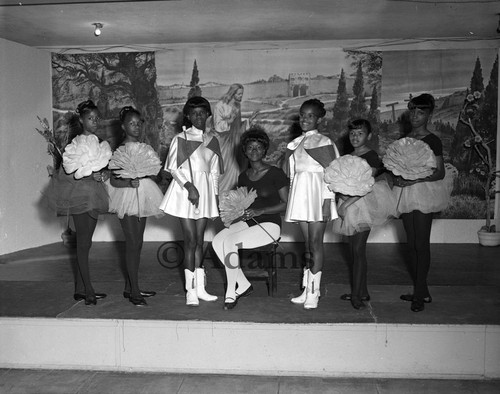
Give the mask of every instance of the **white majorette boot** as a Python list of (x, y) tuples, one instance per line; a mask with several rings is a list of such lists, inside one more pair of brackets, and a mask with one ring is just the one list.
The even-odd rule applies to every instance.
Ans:
[(218, 297), (214, 295), (210, 295), (210, 294), (206, 292), (205, 288), (206, 280), (206, 276), (204, 268), (197, 268), (195, 269), (196, 281), (196, 291), (198, 299), (200, 299), (204, 301), (216, 301)]
[(195, 272), (193, 272), (187, 269), (184, 270), (185, 275), (185, 279), (186, 283), (185, 282), (186, 294), (186, 305), (191, 306), (198, 306), (199, 302), (196, 289), (195, 276)]
[(304, 303), (304, 309), (313, 309), (317, 308), (318, 303), (320, 295), (320, 284), (322, 272), (318, 271), (315, 275), (310, 272), (307, 288), (306, 295), (306, 299)]
[(307, 288), (308, 278), (310, 274), (310, 270), (308, 269), (304, 269), (303, 273), (302, 284), (303, 291), (301, 295), (297, 297), (291, 299), (291, 302), (295, 304), (303, 304), (306, 300), (306, 292)]

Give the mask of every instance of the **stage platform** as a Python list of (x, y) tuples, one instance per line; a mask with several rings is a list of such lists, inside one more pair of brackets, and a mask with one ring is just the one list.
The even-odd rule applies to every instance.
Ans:
[[(500, 378), (500, 248), (488, 248), (472, 244), (431, 244), (433, 261), (429, 278), (434, 301), (421, 313), (411, 313), (409, 303), (399, 300), (399, 295), (412, 290), (404, 261), (404, 244), (368, 244), (370, 302), (365, 310), (354, 310), (348, 302), (339, 300), (340, 295), (349, 291), (347, 244), (325, 244), (327, 260), (322, 279), (322, 295), (318, 309), (309, 311), (289, 302), (290, 296), (299, 294), (301, 243), (283, 243), (278, 256), (278, 288), (275, 297), (268, 297), (265, 282), (254, 282), (255, 293), (240, 301), (234, 310), (223, 311), (224, 270), (207, 252), (208, 291), (219, 296), (217, 303), (202, 303), (196, 308), (185, 307), (180, 249), (173, 243), (147, 242), (144, 246), (140, 273), (142, 289), (158, 291), (157, 296), (147, 299), (148, 307), (136, 307), (122, 297), (124, 244), (120, 242), (94, 243), (91, 253), (91, 273), (96, 291), (108, 293), (108, 297), (92, 307), (73, 300), (72, 268), (76, 251), (59, 243), (0, 256), (0, 368), (41, 368), (125, 371), (249, 374), (262, 375), (475, 379)], [(243, 268), (255, 268), (262, 263), (258, 254), (248, 254)], [(169, 253), (156, 256), (160, 247)]]

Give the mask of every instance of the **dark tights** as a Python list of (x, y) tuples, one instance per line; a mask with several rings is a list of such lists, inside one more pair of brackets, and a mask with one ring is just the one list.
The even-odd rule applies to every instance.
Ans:
[(414, 286), (414, 297), (421, 300), (430, 296), (429, 290), (427, 284), (427, 278), (430, 266), (430, 237), (433, 215), (433, 213), (425, 214), (416, 210), (401, 215), (406, 233), (407, 237), (409, 260), (409, 267), (410, 273)]
[(120, 221), (125, 237), (125, 253), (126, 269), (127, 273), (126, 278), (125, 291), (130, 292), (132, 297), (136, 298), (140, 297), (140, 291), (138, 281), (138, 273), (143, 242), (143, 238), (146, 222), (146, 218), (139, 218), (136, 216), (131, 216), (125, 215)]
[(89, 261), (89, 254), (92, 243), (92, 238), (97, 222), (97, 218), (92, 217), (87, 213), (81, 213), (83, 214), (72, 215), (76, 233), (77, 263), (75, 273), (75, 293), (93, 296), (95, 293), (90, 280)]
[(367, 285), (367, 270), (366, 247), (368, 237), (370, 233), (370, 229), (369, 231), (358, 232), (348, 237), (351, 251), (352, 261), (352, 278), (351, 287), (352, 299), (362, 300), (360, 298), (369, 296)]

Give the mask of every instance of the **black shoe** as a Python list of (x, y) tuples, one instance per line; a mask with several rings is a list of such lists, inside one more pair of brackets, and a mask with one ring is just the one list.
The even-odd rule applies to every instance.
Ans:
[(238, 298), (235, 299), (228, 297), (225, 300), (224, 306), (224, 310), (228, 310), (235, 309), (233, 308), (237, 305), (238, 299)]
[(362, 301), (358, 299), (352, 298), (350, 301), (353, 308), (359, 310), (359, 309), (363, 309), (367, 306)]
[[(340, 299), (346, 301), (351, 301), (352, 298), (352, 294), (344, 294), (340, 296)], [(371, 297), (368, 295), (361, 297), (361, 301), (370, 301)]]
[(86, 296), (85, 297), (85, 305), (96, 305), (97, 301), (97, 299), (96, 295), (88, 295)]
[[(85, 300), (86, 296), (84, 294), (76, 293), (75, 293), (73, 297), (75, 301)], [(95, 298), (98, 299), (106, 298), (107, 296), (106, 294), (102, 293), (95, 293)]]
[(414, 312), (419, 312), (424, 310), (425, 309), (425, 305), (424, 300), (414, 299), (411, 303), (411, 310)]
[[(413, 294), (404, 294), (400, 296), (400, 299), (404, 301), (412, 302), (413, 300)], [(424, 300), (421, 300), (425, 303), (432, 303), (432, 298), (433, 297), (429, 296), (422, 299)]]
[(238, 294), (236, 292), (236, 300), (240, 299), (239, 298), (248, 296), (253, 293), (254, 290), (252, 285), (250, 285), (248, 289), (243, 292), (244, 293)]
[[(151, 297), (156, 295), (156, 292), (154, 291), (148, 291), (140, 290), (140, 295), (145, 298)], [(131, 293), (129, 292), (124, 291), (123, 293), (123, 297), (128, 299), (129, 298), (131, 297)]]
[(143, 297), (129, 297), (128, 300), (136, 306), (147, 306), (147, 303)]

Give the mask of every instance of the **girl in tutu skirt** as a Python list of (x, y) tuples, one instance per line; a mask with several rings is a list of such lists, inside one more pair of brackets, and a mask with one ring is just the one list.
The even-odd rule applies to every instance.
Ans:
[(163, 211), (173, 216), (179, 217), (184, 236), (185, 267), (186, 291), (186, 304), (190, 306), (199, 306), (199, 299), (206, 301), (214, 301), (218, 298), (207, 293), (205, 289), (205, 273), (202, 267), (204, 235), (208, 219), (219, 217), (217, 203), (219, 175), (223, 172), (223, 165), (218, 140), (214, 136), (209, 137), (205, 135), (206, 122), (211, 113), (210, 103), (204, 98), (197, 96), (189, 99), (183, 108), (184, 124), (190, 128), (176, 135), (172, 140), (168, 154), (165, 170), (170, 172), (174, 178), (170, 184), (160, 206)]
[[(123, 296), (136, 306), (143, 306), (147, 304), (144, 298), (156, 295), (154, 291), (139, 290), (138, 273), (144, 233), (147, 217), (152, 216), (161, 217), (164, 213), (158, 208), (164, 195), (156, 184), (149, 176), (157, 175), (161, 168), (160, 159), (150, 146), (139, 142), (143, 122), (140, 112), (128, 105), (120, 111), (121, 126), (125, 134), (125, 138), (110, 160), (110, 168), (126, 171), (130, 161), (136, 162), (135, 169), (139, 165), (144, 165), (152, 161), (149, 171), (143, 170), (139, 178), (119, 177), (120, 171), (114, 171), (110, 179), (111, 188), (109, 187), (110, 204), (109, 211), (117, 214), (125, 236), (126, 283)], [(129, 153), (125, 159), (123, 155)]]
[[(97, 299), (104, 298), (106, 294), (95, 292), (90, 279), (89, 262), (89, 253), (92, 242), (92, 237), (97, 224), (98, 214), (108, 213), (108, 194), (103, 183), (109, 178), (109, 171), (105, 170), (93, 172), (88, 176), (84, 176), (79, 179), (75, 178), (76, 173), (67, 174), (62, 166), (53, 176), (48, 191), (48, 200), (59, 216), (72, 215), (76, 231), (77, 262), (75, 272), (75, 287), (74, 300), (85, 300), (85, 305), (95, 305)], [(81, 136), (94, 136), (97, 144), (99, 139), (95, 135), (100, 120), (98, 109), (90, 99), (78, 105), (76, 112), (82, 128), (80, 134), (73, 139), (75, 140)], [(63, 167), (67, 162), (68, 156), (63, 154)], [(108, 143), (103, 142), (107, 147), (111, 153)], [(69, 145), (65, 148), (67, 153)]]
[(302, 304), (306, 310), (317, 308), (320, 292), (320, 283), (324, 258), (323, 239), (327, 222), (337, 217), (335, 206), (335, 194), (329, 190), (323, 178), (324, 170), (339, 154), (335, 144), (327, 137), (319, 133), (317, 129), (319, 124), (326, 113), (323, 103), (315, 98), (304, 102), (300, 108), (299, 121), (303, 134), (288, 144), (285, 162), (290, 177), (291, 185), (287, 208), (284, 221), (299, 223), (305, 242), (307, 263), (304, 271), (302, 284), (304, 289), (301, 295), (291, 299), (291, 303)]
[[(367, 287), (367, 269), (366, 246), (368, 237), (373, 226), (382, 225), (393, 216), (395, 201), (392, 191), (385, 179), (378, 178), (373, 187), (372, 191), (363, 196), (341, 196), (337, 210), (339, 218), (335, 219), (333, 223), (333, 231), (348, 237), (351, 254), (352, 262), (351, 293), (342, 295), (341, 300), (349, 300), (355, 309), (365, 308), (363, 301), (369, 301), (370, 297)], [(383, 164), (376, 152), (366, 145), (371, 138), (371, 125), (366, 119), (358, 119), (353, 121), (348, 125), (349, 131), (349, 141), (354, 149), (351, 155), (360, 157), (366, 160), (372, 169), (373, 178), (383, 173)]]
[(435, 103), (434, 97), (429, 94), (423, 94), (411, 99), (408, 105), (410, 112), (411, 132), (406, 136), (420, 140), (428, 144), (436, 159), (436, 168), (431, 175), (422, 179), (407, 180), (399, 176), (394, 178), (394, 194), (397, 199), (397, 213), (400, 213), (407, 236), (410, 274), (413, 282), (413, 294), (403, 294), (400, 299), (411, 302), (411, 310), (415, 312), (423, 311), (426, 303), (430, 303), (432, 299), (427, 284), (427, 278), (430, 266), (430, 237), (433, 214), (442, 210), (446, 207), (449, 201), (449, 189), (444, 181), (445, 173), (442, 144), (440, 139), (428, 130), (427, 125), (434, 109)]

